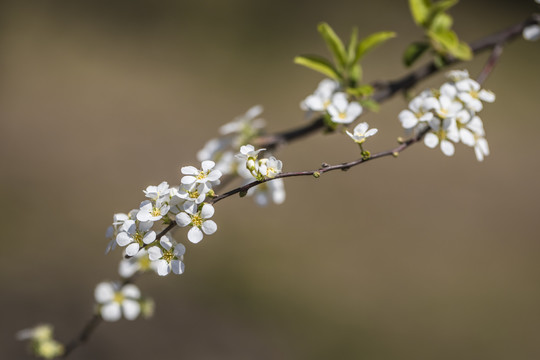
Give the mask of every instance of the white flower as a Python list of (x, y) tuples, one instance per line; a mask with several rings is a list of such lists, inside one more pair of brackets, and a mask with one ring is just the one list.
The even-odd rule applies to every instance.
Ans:
[(490, 152), (489, 149), (488, 143), (486, 139), (482, 137), (478, 137), (474, 146), (474, 149), (476, 157), (479, 162), (483, 161), (485, 156), (488, 156)]
[(457, 96), (465, 105), (468, 109), (472, 111), (477, 112), (481, 111), (483, 107), (481, 100), (485, 102), (493, 102), (495, 99), (495, 95), (490, 91), (481, 88), (479, 84), (475, 81), (471, 79), (464, 79), (456, 82), (456, 87), (459, 91)]
[(331, 98), (333, 93), (338, 89), (339, 85), (336, 81), (329, 79), (323, 79), (319, 84), (317, 88), (314, 93), (301, 102), (300, 106), (302, 110), (321, 111), (325, 111), (331, 103)]
[(265, 125), (265, 121), (257, 117), (263, 112), (263, 107), (260, 105), (256, 105), (249, 109), (245, 114), (234, 119), (233, 121), (221, 126), (219, 131), (222, 135), (226, 135), (236, 133), (248, 133), (252, 134), (257, 132), (257, 130), (263, 128)]
[(170, 191), (168, 183), (164, 181), (157, 186), (148, 186), (145, 191), (144, 189), (143, 191), (147, 197), (154, 201), (156, 201), (160, 199), (168, 197)]
[(353, 133), (346, 131), (347, 135), (353, 139), (356, 143), (361, 144), (365, 142), (366, 138), (370, 137), (374, 135), (378, 132), (378, 129), (373, 128), (368, 130), (369, 126), (366, 122), (361, 122), (363, 123), (360, 123), (354, 128)]
[(182, 199), (183, 201), (182, 209), (187, 209), (189, 208), (196, 209), (198, 205), (205, 201), (206, 195), (210, 189), (202, 184), (193, 183), (191, 186), (186, 189), (186, 187), (182, 187), (177, 194), (178, 198)]
[(122, 226), (122, 230), (116, 237), (116, 242), (121, 246), (127, 246), (125, 251), (128, 256), (134, 256), (138, 252), (140, 248), (153, 242), (156, 237), (156, 233), (150, 230), (153, 224), (151, 221), (146, 222), (142, 222), (131, 220), (127, 220)]
[(206, 203), (202, 206), (201, 210), (196, 212), (189, 209), (176, 215), (176, 222), (181, 227), (185, 227), (191, 224), (192, 228), (188, 232), (188, 238), (191, 242), (196, 243), (200, 242), (203, 238), (203, 234), (210, 235), (214, 233), (217, 229), (217, 224), (213, 221), (208, 219), (212, 217), (214, 213), (214, 209), (212, 205)]
[(258, 173), (268, 178), (272, 178), (274, 177), (282, 171), (282, 163), (281, 161), (276, 159), (275, 157), (271, 156), (271, 157), (267, 159), (263, 159), (259, 160)]
[(355, 102), (348, 102), (346, 94), (342, 92), (339, 92), (334, 94), (332, 98), (332, 102), (327, 108), (327, 110), (330, 115), (333, 122), (338, 123), (348, 124), (354, 121), (357, 117), (361, 115), (363, 109), (359, 103)]
[(427, 147), (434, 148), (440, 144), (441, 150), (445, 155), (450, 156), (454, 155), (455, 149), (453, 142), (459, 142), (459, 136), (456, 123), (454, 119), (448, 118), (443, 120), (441, 125), (441, 120), (434, 119), (428, 123), (433, 131), (426, 134), (424, 138), (424, 142)]
[(186, 250), (184, 245), (173, 241), (169, 234), (162, 236), (159, 242), (160, 246), (153, 246), (148, 250), (149, 258), (155, 264), (157, 273), (161, 276), (168, 275), (171, 271), (176, 274), (182, 274), (184, 271), (184, 264), (182, 260)]
[(259, 153), (262, 151), (267, 150), (263, 148), (261, 149), (255, 150), (254, 146), (250, 144), (246, 144), (248, 145), (241, 146), (240, 149), (240, 154), (236, 154), (235, 156), (240, 159), (246, 160), (251, 159), (255, 159), (257, 158)]
[(461, 103), (450, 98), (444, 95), (441, 95), (436, 103), (433, 103), (434, 106), (433, 109), (438, 117), (441, 119), (451, 118), (455, 118), (456, 114), (464, 107)]
[(214, 186), (219, 184), (220, 182), (219, 178), (223, 175), (219, 170), (214, 170), (215, 162), (210, 160), (206, 160), (201, 163), (202, 171), (192, 166), (186, 166), (181, 168), (181, 172), (186, 176), (182, 177), (181, 182), (184, 186), (190, 187), (192, 185), (196, 183), (203, 185), (205, 189), (205, 193), (209, 191)]
[(433, 118), (433, 113), (426, 108), (426, 98), (423, 96), (418, 96), (409, 102), (409, 109), (402, 110), (398, 116), (399, 119), (403, 128), (407, 129), (411, 129), (415, 127), (420, 122), (427, 122)]
[(117, 321), (122, 315), (129, 320), (133, 320), (140, 314), (140, 304), (139, 306), (140, 293), (139, 289), (133, 284), (129, 284), (122, 287), (119, 283), (107, 282), (98, 283), (94, 293), (96, 301), (99, 305), (99, 312), (102, 318), (107, 321)]
[(145, 272), (151, 270), (156, 270), (156, 264), (149, 259), (147, 250), (143, 250), (139, 251), (136, 255), (129, 258), (125, 258), (120, 261), (118, 271), (120, 276), (124, 278), (129, 278), (137, 272)]
[(168, 213), (170, 206), (166, 202), (159, 198), (155, 203), (149, 200), (146, 200), (141, 203), (139, 211), (136, 216), (137, 220), (144, 222), (149, 221), (158, 221)]
[(279, 178), (274, 180), (262, 183), (248, 190), (247, 196), (254, 196), (255, 203), (260, 206), (267, 206), (270, 202), (274, 202), (276, 204), (280, 204), (284, 202), (286, 195), (284, 187), (284, 183), (282, 179)]
[(540, 39), (540, 25), (536, 24), (534, 24), (528, 26), (524, 28), (522, 34), (523, 38), (529, 41), (535, 41), (539, 39)]
[(448, 78), (454, 82), (461, 81), (459, 80), (467, 79), (469, 78), (469, 74), (468, 70), (452, 70), (447, 73), (447, 78)]

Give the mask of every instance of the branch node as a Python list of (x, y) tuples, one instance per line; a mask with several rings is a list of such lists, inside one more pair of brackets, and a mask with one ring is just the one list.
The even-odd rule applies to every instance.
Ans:
[(315, 171), (313, 174), (313, 175), (315, 178), (319, 178), (321, 175), (322, 174), (318, 171)]

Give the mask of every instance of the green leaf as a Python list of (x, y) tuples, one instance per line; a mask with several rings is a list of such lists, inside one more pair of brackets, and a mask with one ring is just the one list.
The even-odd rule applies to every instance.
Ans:
[(375, 101), (371, 99), (366, 99), (362, 100), (359, 100), (359, 103), (365, 108), (373, 112), (378, 112), (380, 108), (380, 105)]
[(358, 38), (357, 33), (358, 31), (356, 27), (354, 27), (349, 41), (347, 53), (347, 65), (349, 69), (354, 65), (356, 61), (355, 61), (358, 42)]
[(431, 1), (429, 0), (409, 0), (409, 6), (415, 23), (420, 26), (425, 26), (429, 17), (430, 13)]
[(356, 62), (362, 58), (366, 53), (372, 50), (377, 46), (381, 44), (389, 39), (394, 38), (397, 34), (394, 32), (379, 32), (370, 35), (360, 41), (357, 52), (356, 56), (355, 61)]
[(331, 78), (339, 81), (341, 77), (337, 71), (333, 66), (330, 61), (322, 57), (314, 55), (304, 55), (302, 56), (298, 56), (294, 58), (294, 63), (301, 65), (323, 74)]
[(373, 87), (369, 85), (364, 85), (353, 88), (347, 88), (346, 91), (349, 94), (358, 97), (362, 97), (371, 95), (374, 91)]
[(362, 68), (360, 64), (358, 63), (357, 63), (353, 65), (349, 72), (349, 78), (351, 81), (351, 85), (353, 86), (360, 82), (362, 78)]
[(423, 42), (415, 42), (411, 44), (410, 44), (405, 51), (403, 56), (403, 60), (404, 64), (408, 67), (412, 65), (415, 61), (419, 59), (421, 55), (425, 53), (430, 47), (431, 46), (427, 43)]
[(322, 37), (326, 43), (328, 48), (332, 54), (339, 68), (344, 69), (346, 66), (347, 61), (347, 56), (344, 45), (341, 40), (327, 23), (320, 23), (318, 26), (318, 30)]
[(435, 32), (430, 30), (427, 34), (432, 41), (432, 44), (435, 50), (440, 53), (445, 54), (449, 53), (451, 49), (455, 48), (459, 44), (459, 40), (456, 33), (454, 31), (450, 30), (439, 31)]
[(446, 11), (458, 3), (458, 0), (441, 0), (443, 1), (438, 1), (432, 4), (429, 10), (429, 18), (432, 19), (437, 15)]
[(450, 53), (457, 58), (463, 60), (467, 61), (472, 59), (473, 55), (472, 51), (467, 43), (463, 42), (460, 42), (457, 46), (452, 49), (451, 49)]
[(452, 27), (453, 21), (452, 17), (449, 15), (445, 13), (438, 13), (433, 19), (433, 20), (430, 25), (430, 29), (436, 32), (438, 32), (448, 30)]

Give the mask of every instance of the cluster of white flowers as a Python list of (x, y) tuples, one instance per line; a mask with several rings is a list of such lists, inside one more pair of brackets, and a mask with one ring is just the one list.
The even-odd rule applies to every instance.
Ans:
[(445, 155), (452, 156), (455, 151), (454, 143), (461, 142), (468, 146), (473, 147), (478, 161), (483, 161), (484, 157), (489, 155), (489, 148), (486, 140), (482, 121), (476, 114), (483, 109), (483, 102), (491, 102), (495, 101), (495, 95), (491, 92), (482, 88), (476, 81), (470, 78), (467, 70), (459, 71), (455, 70), (448, 73), (449, 80), (438, 89), (425, 91), (410, 101), (408, 109), (401, 111), (398, 116), (402, 126), (408, 131), (418, 133), (429, 128), (429, 132), (425, 135), (424, 140), (425, 145), (431, 148), (439, 146)]
[[(262, 134), (265, 122), (259, 117), (262, 112), (262, 106), (254, 106), (247, 111), (244, 115), (237, 118), (232, 122), (223, 125), (220, 129), (221, 137), (212, 139), (206, 143), (203, 149), (198, 152), (197, 156), (200, 161), (209, 160), (216, 162), (216, 169), (218, 169), (225, 175), (237, 175), (245, 179), (247, 183), (255, 178), (272, 177), (277, 166), (281, 169), (281, 162), (278, 163), (273, 157), (263, 160), (259, 169), (259, 163), (256, 164), (257, 168), (253, 173), (246, 167), (247, 161), (247, 156), (235, 156), (239, 151), (242, 155), (242, 146), (247, 146), (254, 139)], [(271, 203), (280, 204), (284, 202), (285, 198), (285, 190), (283, 181), (279, 178), (274, 181), (262, 184), (249, 190), (247, 195), (254, 197), (256, 203), (261, 206), (265, 206)]]
[(187, 234), (188, 240), (194, 243), (200, 242), (204, 234), (209, 235), (214, 233), (217, 229), (216, 223), (209, 219), (215, 213), (212, 205), (205, 202), (206, 198), (214, 195), (213, 187), (219, 184), (222, 173), (215, 169), (215, 162), (207, 160), (201, 163), (202, 170), (191, 166), (187, 166), (180, 168), (183, 176), (178, 187), (169, 187), (168, 182), (163, 182), (157, 186), (149, 186), (143, 191), (147, 198), (140, 204), (139, 209), (133, 209), (127, 214), (120, 213), (114, 215), (112, 224), (107, 231), (106, 236), (111, 239), (107, 247), (107, 253), (118, 245), (125, 248), (125, 254), (128, 258), (120, 261), (119, 272), (121, 276), (127, 278), (138, 272), (153, 270), (163, 277), (169, 273), (182, 274), (184, 270), (183, 256), (186, 250), (183, 244), (175, 242), (170, 233), (163, 234), (159, 239), (158, 235), (174, 222), (181, 227), (192, 226)]
[(25, 329), (17, 332), (16, 337), (19, 340), (30, 340), (30, 348), (33, 354), (37, 357), (41, 357), (47, 359), (52, 359), (63, 355), (64, 351), (64, 346), (53, 338), (53, 326), (46, 324), (41, 324), (31, 328)]
[[(271, 179), (282, 172), (282, 161), (277, 159), (273, 156), (259, 159), (259, 153), (266, 150), (265, 148), (256, 150), (253, 145), (249, 144), (240, 147), (240, 153), (235, 155), (241, 165), (238, 170), (238, 174), (244, 178), (247, 184), (254, 180), (261, 181), (265, 179)], [(254, 196), (256, 203), (261, 206), (265, 206), (272, 201), (277, 204), (281, 204), (285, 199), (285, 193), (283, 180), (279, 178), (272, 181), (261, 184), (248, 190), (247, 196)]]
[(236, 118), (232, 121), (220, 127), (219, 131), (220, 137), (209, 140), (201, 150), (197, 154), (198, 161), (211, 160), (216, 163), (216, 169), (220, 170), (223, 175), (235, 175), (237, 170), (238, 164), (234, 156), (242, 145), (248, 144), (254, 138), (262, 134), (265, 125), (265, 121), (259, 117), (262, 113), (263, 109), (261, 105), (256, 105), (248, 110), (245, 114)]
[(339, 83), (330, 79), (324, 79), (319, 84), (314, 93), (305, 98), (300, 104), (300, 106), (304, 111), (313, 112), (320, 112), (327, 113), (330, 117), (331, 121), (338, 124), (349, 124), (356, 120), (362, 113), (363, 109), (361, 105), (355, 101), (349, 101), (346, 93), (340, 91)]
[[(528, 26), (524, 28), (522, 34), (524, 39), (531, 41), (535, 41), (539, 39), (540, 39), (540, 25), (538, 24), (534, 24)], [(535, 0), (536, 4), (540, 4), (540, 0)]]

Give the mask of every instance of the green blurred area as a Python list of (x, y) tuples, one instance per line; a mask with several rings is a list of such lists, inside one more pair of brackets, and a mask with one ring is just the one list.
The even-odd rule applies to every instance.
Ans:
[[(231, 198), (216, 205), (218, 232), (197, 245), (189, 244), (182, 229), (174, 237), (187, 245), (186, 273), (179, 277), (146, 276), (137, 285), (156, 301), (157, 309), (154, 319), (104, 324), (71, 359), (143, 359), (147, 358), (224, 359), (534, 359), (540, 358), (539, 194), (539, 43), (516, 42), (507, 46), (498, 66), (485, 84), (498, 98), (481, 113), (492, 153), (483, 163), (477, 163), (472, 150), (460, 144), (452, 158), (418, 144), (397, 158), (376, 161), (343, 173), (331, 173), (318, 179), (298, 178), (286, 180), (287, 200), (283, 205), (259, 209), (250, 199)], [(361, 36), (377, 31), (396, 31), (398, 36), (364, 59), (365, 80), (392, 79), (406, 73), (400, 59), (407, 44), (422, 37), (410, 18), (406, 1), (232, 1), (4, 1), (0, 6), (0, 179), (2, 242), (0, 257), (1, 300), (0, 359), (25, 358), (25, 345), (14, 340), (14, 332), (41, 322), (52, 322), (61, 341), (68, 341), (92, 315), (94, 286), (102, 280), (115, 279), (120, 251), (104, 257), (104, 234), (114, 212), (127, 212), (143, 200), (142, 188), (163, 181), (179, 183), (181, 165), (196, 164), (195, 154), (209, 138), (217, 136), (217, 128), (258, 103), (264, 106), (270, 132), (298, 126), (306, 121), (297, 104), (313, 90), (322, 77), (291, 62), (295, 54), (327, 52), (315, 29), (318, 22), (327, 21), (343, 38), (357, 25)], [(452, 10), (458, 35), (467, 42), (520, 21), (536, 9), (533, 1), (514, 2), (464, 1)], [(283, 148), (278, 153), (286, 171), (306, 170), (358, 157), (356, 145), (339, 135), (317, 135)], [(407, 104), (399, 96), (362, 118), (381, 131), (366, 144), (372, 153), (391, 148), (402, 131), (396, 116)], [(457, 66), (477, 74), (488, 57), (485, 53), (470, 63)], [(442, 74), (422, 84), (437, 87), (443, 80)]]

